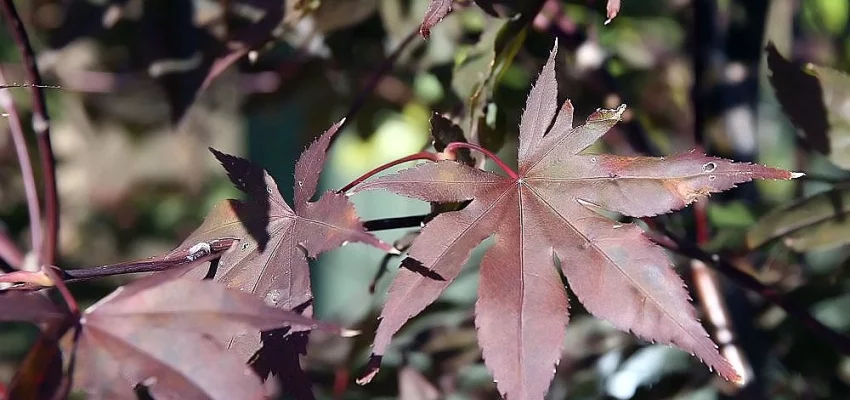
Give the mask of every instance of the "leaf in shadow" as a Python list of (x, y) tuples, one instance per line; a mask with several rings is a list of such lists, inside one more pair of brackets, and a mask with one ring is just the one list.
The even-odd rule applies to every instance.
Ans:
[(798, 201), (790, 205), (776, 209), (763, 216), (747, 233), (747, 244), (749, 248), (754, 249), (762, 246), (774, 240), (781, 239), (784, 244), (798, 252), (827, 249), (850, 243), (850, 192), (850, 188), (843, 187), (809, 197)]
[(227, 340), (238, 332), (271, 330), (286, 327), (296, 328), (301, 331), (318, 328), (340, 333), (344, 331), (332, 325), (319, 322), (295, 312), (268, 306), (254, 295), (226, 288), (223, 284), (207, 280), (198, 281), (180, 276), (189, 267), (182, 267), (176, 273), (171, 270), (157, 273), (120, 288), (85, 311), (80, 321), (74, 385), (94, 398), (135, 398), (135, 388), (141, 385), (155, 398), (259, 399), (265, 397), (262, 382), (238, 356), (227, 350)]
[[(291, 332), (288, 327), (264, 332), (261, 335), (262, 346), (249, 361), (249, 364), (261, 378), (266, 379), (270, 376), (274, 376), (279, 382), (283, 392), (291, 395), (300, 400), (310, 400), (315, 398), (309, 377), (302, 367), (300, 357), (306, 355), (309, 338), (308, 332)], [(312, 301), (297, 307), (294, 311), (306, 314), (312, 313)]]
[(8, 388), (9, 399), (52, 399), (65, 398), (67, 394), (67, 381), (63, 373), (63, 364), (62, 353), (59, 347), (58, 338), (55, 334), (43, 333), (38, 338), (18, 367), (17, 371)]
[(165, 90), (171, 110), (171, 119), (173, 124), (178, 123), (195, 100), (212, 64), (212, 59), (207, 55), (204, 47), (214, 42), (204, 43), (208, 36), (195, 22), (194, 1), (144, 1), (138, 37), (143, 39), (139, 41), (139, 50), (149, 60), (148, 73), (160, 82)]
[[(431, 129), (431, 134), (434, 140), (433, 143), (435, 149), (439, 152), (443, 152), (448, 144), (454, 142), (467, 142), (462, 129), (456, 124), (451, 121), (440, 114), (435, 112), (430, 119)], [(463, 163), (471, 166), (475, 164), (475, 160), (472, 157), (469, 149), (462, 148), (457, 150), (457, 160)]]
[(822, 88), (816, 77), (803, 71), (800, 66), (789, 61), (780, 54), (771, 41), (766, 47), (767, 55), (767, 63), (771, 73), (769, 80), (774, 89), (777, 98), (783, 110), (793, 123), (797, 127), (804, 133), (808, 141), (817, 151), (827, 155), (831, 152), (828, 134), (829, 126), (827, 119), (827, 111), (824, 104)]
[(210, 150), (226, 170), (228, 177), (235, 187), (249, 196), (250, 206), (242, 206), (234, 208), (237, 216), (253, 239), (257, 242), (259, 251), (264, 251), (270, 239), (270, 235), (268, 231), (269, 217), (271, 210), (269, 194), (278, 190), (276, 184), (263, 168), (254, 163), (246, 162), (240, 158), (220, 152), (210, 147)]
[[(276, 184), (267, 171), (248, 160), (213, 151), (225, 168), (232, 183), (249, 195), (247, 201), (228, 200), (219, 204), (209, 213), (204, 222), (178, 249), (186, 248), (197, 243), (206, 243), (226, 237), (238, 239), (240, 243), (222, 255), (214, 280), (224, 283), (229, 287), (254, 294), (270, 305), (285, 310), (297, 310), (304, 316), (312, 316), (312, 295), (308, 259), (349, 242), (360, 242), (391, 252), (393, 248), (365, 230), (353, 205), (344, 194), (328, 191), (311, 202), (316, 191), (330, 141), (341, 125), (340, 121), (315, 140), (302, 154), (295, 166), (294, 200), (292, 207), (284, 200)], [(262, 335), (256, 334), (234, 335), (228, 342), (228, 347), (244, 361), (253, 359), (271, 373), (276, 369), (291, 371), (297, 368), (297, 357), (291, 356), (277, 364), (269, 364), (266, 358), (257, 358), (283, 348), (290, 354), (301, 354), (299, 343), (288, 337), (294, 334), (291, 329), (288, 333), (276, 332)], [(301, 382), (307, 389), (294, 386), (301, 394), (309, 393), (309, 382)], [(262, 247), (256, 235), (266, 242)]]

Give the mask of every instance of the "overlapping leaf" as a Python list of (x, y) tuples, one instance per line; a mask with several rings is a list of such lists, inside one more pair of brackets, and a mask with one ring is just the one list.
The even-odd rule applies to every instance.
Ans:
[(682, 280), (675, 274), (664, 251), (644, 237), (639, 226), (612, 221), (595, 212), (598, 207), (636, 217), (651, 216), (680, 209), (699, 198), (756, 178), (789, 179), (795, 175), (783, 170), (725, 160), (690, 152), (664, 158), (630, 157), (602, 154), (579, 154), (609, 130), (620, 119), (625, 108), (595, 111), (582, 126), (572, 127), (573, 109), (569, 100), (558, 110), (555, 67), (555, 48), (532, 90), (520, 123), (519, 169), (506, 177), (450, 161), (428, 163), (364, 183), (357, 191), (380, 189), (427, 201), (452, 202), (472, 200), (464, 210), (441, 214), (428, 223), (409, 251), (410, 259), (402, 265), (418, 265), (417, 272), (403, 268), (391, 286), (374, 342), (375, 361), (381, 359), (393, 336), (407, 320), (428, 306), (454, 280), (473, 248), (495, 233), (495, 243), (483, 257), (475, 321), (485, 362), (494, 375), (499, 391), (509, 399), (540, 399), (546, 393), (558, 359), (568, 317), (567, 297), (555, 261), (577, 297), (592, 314), (644, 339), (671, 344), (692, 353), (729, 380), (739, 380), (739, 375), (721, 355), (696, 318)]
[(767, 48), (767, 61), (771, 72), (770, 81), (776, 93), (777, 98), (783, 110), (797, 128), (801, 130), (812, 147), (828, 156), (830, 160), (838, 166), (846, 169), (850, 168), (850, 112), (844, 105), (850, 98), (850, 78), (844, 73), (830, 68), (808, 64), (803, 69), (785, 59), (771, 42)]
[(267, 330), (298, 323), (303, 329), (318, 326), (334, 331), (339, 330), (327, 324), (320, 324), (298, 313), (268, 306), (255, 296), (228, 289), (222, 284), (206, 280), (202, 281), (180, 277), (190, 266), (162, 272), (120, 288), (85, 311), (81, 319), (78, 337), (74, 385), (88, 393), (91, 399), (135, 399), (134, 386), (143, 384), (155, 398), (242, 399), (263, 399), (265, 394), (261, 381), (241, 359), (226, 351), (226, 340), (236, 332)]
[(452, 11), (452, 0), (431, 0), (429, 4), (420, 27), (420, 33), (423, 38), (428, 38), (430, 35), (430, 30), (446, 16)]
[(850, 188), (842, 187), (807, 198), (785, 207), (780, 208), (762, 217), (759, 221), (747, 234), (747, 243), (750, 248), (756, 248), (776, 239), (781, 239), (789, 248), (800, 252), (831, 248), (850, 243)]
[[(316, 202), (309, 202), (316, 189), (330, 140), (340, 126), (341, 122), (329, 129), (302, 154), (296, 165), (294, 195), (294, 211), (283, 199), (272, 177), (263, 169), (247, 160), (212, 150), (227, 171), (232, 183), (250, 196), (247, 202), (230, 200), (218, 205), (199, 228), (185, 241), (181, 248), (222, 238), (235, 238), (241, 242), (222, 256), (215, 275), (215, 280), (225, 283), (228, 287), (255, 294), (273, 306), (289, 310), (297, 310), (304, 315), (312, 315), (312, 295), (307, 257), (313, 258), (324, 252), (340, 246), (347, 242), (360, 242), (391, 251), (391, 247), (366, 231), (361, 224), (354, 207), (344, 195), (326, 191)], [(277, 360), (278, 365), (256, 365), (260, 372), (299, 371), (297, 354), (301, 354), (306, 344), (305, 334), (297, 341), (282, 331), (264, 335), (263, 351), (288, 351), (296, 353), (294, 357), (264, 357), (260, 353), (255, 361)], [(231, 344), (245, 360), (259, 349), (260, 335), (236, 337)]]

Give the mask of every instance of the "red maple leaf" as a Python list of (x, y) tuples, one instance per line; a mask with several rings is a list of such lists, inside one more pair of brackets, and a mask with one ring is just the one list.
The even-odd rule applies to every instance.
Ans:
[[(224, 283), (229, 287), (255, 294), (264, 299), (267, 304), (289, 310), (296, 310), (307, 316), (312, 315), (312, 297), (308, 259), (349, 242), (361, 242), (392, 252), (392, 247), (366, 231), (358, 217), (354, 206), (345, 195), (327, 191), (315, 202), (309, 201), (316, 190), (330, 141), (341, 125), (342, 120), (329, 129), (303, 152), (296, 165), (294, 192), (294, 211), (284, 200), (274, 180), (264, 169), (247, 160), (210, 149), (227, 171), (229, 177), (236, 187), (249, 195), (248, 201), (229, 200), (218, 205), (207, 217), (204, 222), (177, 250), (223, 238), (239, 239), (238, 243), (221, 257), (214, 279)], [(267, 332), (262, 336), (263, 348), (259, 348), (261, 336), (256, 334), (238, 336), (229, 344), (246, 360), (261, 349), (252, 362), (258, 373), (265, 378), (270, 372), (284, 379), (303, 375), (299, 365), (299, 355), (305, 352), (307, 340), (306, 332), (298, 333), (286, 329), (281, 332)], [(304, 393), (300, 398), (312, 398), (308, 380), (301, 379), (286, 388)]]
[[(494, 157), (509, 176), (482, 171), (454, 161), (427, 163), (361, 184), (356, 191), (380, 189), (427, 201), (454, 202), (473, 200), (462, 210), (440, 214), (425, 226), (411, 248), (401, 270), (391, 286), (374, 342), (374, 368), (360, 382), (370, 381), (395, 332), (437, 298), (458, 274), (473, 249), (493, 234), (496, 242), (486, 253), (480, 264), (481, 281), (475, 311), (475, 323), (485, 362), (493, 374), (499, 391), (510, 399), (543, 399), (558, 361), (569, 314), (567, 295), (556, 265), (556, 259), (569, 287), (590, 313), (647, 340), (671, 344), (694, 354), (725, 378), (737, 381), (741, 377), (721, 355), (696, 318), (683, 282), (673, 270), (664, 251), (645, 237), (639, 226), (609, 220), (595, 210), (601, 208), (636, 217), (651, 216), (680, 209), (699, 198), (756, 178), (789, 179), (795, 176), (788, 171), (716, 158), (690, 152), (668, 157), (628, 157), (604, 154), (579, 154), (609, 130), (621, 117), (626, 107), (595, 111), (582, 126), (572, 127), (573, 109), (569, 100), (558, 110), (555, 68), (556, 45), (529, 96), (520, 124), (519, 171), (515, 172)], [(456, 143), (446, 149), (470, 146)]]
[(90, 398), (137, 399), (134, 387), (143, 384), (155, 398), (261, 399), (266, 397), (262, 382), (240, 358), (226, 351), (226, 342), (235, 332), (274, 329), (298, 323), (303, 330), (317, 327), (342, 332), (333, 326), (319, 323), (298, 313), (269, 306), (255, 296), (226, 288), (223, 284), (207, 280), (201, 281), (181, 277), (196, 264), (155, 274), (121, 287), (85, 311), (80, 320), (77, 336), (74, 385), (88, 393)]

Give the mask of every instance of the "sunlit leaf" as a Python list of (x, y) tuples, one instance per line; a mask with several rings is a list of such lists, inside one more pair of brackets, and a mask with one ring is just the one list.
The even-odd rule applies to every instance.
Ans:
[[(694, 354), (725, 378), (736, 381), (741, 377), (720, 354), (695, 315), (684, 286), (663, 250), (645, 237), (639, 226), (610, 220), (596, 211), (604, 209), (635, 217), (652, 216), (678, 210), (700, 198), (754, 179), (790, 179), (795, 176), (788, 171), (701, 155), (692, 151), (668, 157), (629, 157), (604, 154), (581, 154), (620, 120), (626, 107), (595, 111), (582, 126), (573, 127), (573, 107), (569, 101), (558, 107), (555, 71), (556, 45), (529, 95), (520, 123), (519, 170), (500, 175), (451, 161), (425, 163), (393, 175), (383, 176), (358, 186), (357, 191), (382, 189), (417, 199), (440, 202), (472, 201), (461, 211), (442, 213), (426, 224), (412, 246), (389, 291), (373, 346), (374, 361), (379, 361), (396, 331), (438, 297), (459, 273), (474, 247), (495, 234), (495, 244), (487, 250), (480, 267), (480, 282), (474, 320), (483, 357), (502, 395), (515, 399), (541, 399), (549, 387), (559, 355), (569, 315), (566, 292), (555, 262), (556, 257), (571, 289), (590, 313), (644, 339), (673, 345)], [(375, 365), (361, 381), (367, 382), (376, 372)]]

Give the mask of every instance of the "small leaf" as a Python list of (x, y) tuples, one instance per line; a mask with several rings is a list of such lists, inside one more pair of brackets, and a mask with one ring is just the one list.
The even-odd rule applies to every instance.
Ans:
[(756, 248), (776, 239), (781, 239), (784, 243), (795, 251), (802, 252), (827, 249), (850, 243), (850, 188), (839, 188), (798, 201), (794, 204), (774, 210), (760, 219), (758, 223), (747, 233), (747, 245), (751, 248)]
[(621, 4), (621, 0), (608, 0), (606, 7), (606, 16), (607, 18), (605, 22), (606, 25), (610, 23), (618, 14), (620, 10)]
[(430, 0), (429, 4), (420, 27), (420, 33), (422, 37), (427, 39), (430, 35), (430, 30), (452, 11), (452, 0)]
[[(463, 131), (460, 127), (438, 113), (433, 113), (430, 121), (431, 125), (431, 134), (434, 140), (433, 144), (436, 151), (443, 152), (448, 144), (454, 142), (466, 142)], [(474, 165), (474, 161), (468, 149), (460, 149), (457, 153), (457, 160), (468, 165)]]
[[(214, 278), (231, 288), (255, 294), (268, 304), (286, 310), (297, 310), (305, 316), (312, 316), (312, 296), (308, 259), (338, 247), (347, 242), (361, 242), (389, 252), (392, 248), (364, 229), (353, 205), (344, 194), (327, 191), (314, 202), (310, 201), (317, 187), (329, 143), (341, 125), (342, 120), (329, 129), (303, 152), (296, 165), (294, 190), (295, 196), (294, 209), (283, 199), (273, 178), (261, 167), (247, 160), (211, 150), (227, 171), (229, 177), (236, 187), (249, 195), (248, 202), (229, 200), (217, 205), (202, 224), (178, 249), (225, 238), (235, 238), (239, 243), (222, 256)], [(300, 354), (301, 343), (287, 337), (295, 332), (287, 328), (282, 332), (266, 332), (262, 337), (256, 334), (235, 336), (228, 344), (240, 355), (243, 362), (253, 358), (263, 361), (276, 354), (271, 352), (286, 351), (290, 354)], [(282, 358), (257, 369), (266, 375), (270, 372), (280, 376), (300, 368), (298, 356), (284, 358), (294, 365), (285, 365)], [(307, 388), (290, 386), (283, 389), (309, 394), (309, 380), (298, 380), (298, 384)], [(200, 278), (204, 273), (195, 273)]]
[(771, 71), (770, 81), (776, 93), (777, 98), (783, 110), (798, 129), (802, 131), (813, 148), (824, 154), (828, 155), (830, 160), (841, 168), (850, 169), (850, 113), (844, 105), (850, 98), (850, 77), (843, 73), (829, 68), (808, 64), (802, 69), (781, 56), (771, 42), (767, 48), (768, 65)]

